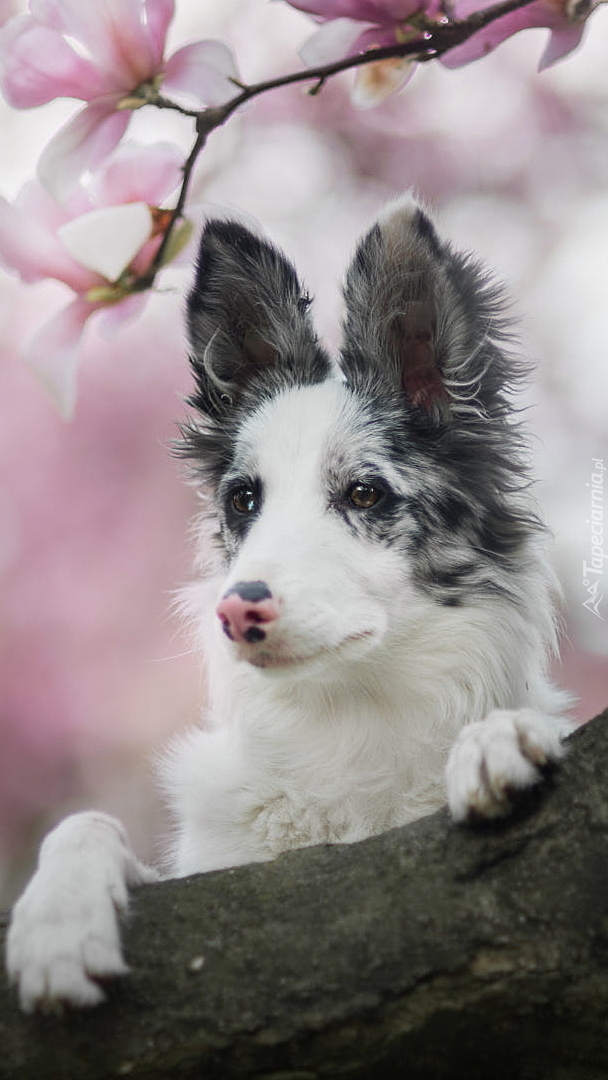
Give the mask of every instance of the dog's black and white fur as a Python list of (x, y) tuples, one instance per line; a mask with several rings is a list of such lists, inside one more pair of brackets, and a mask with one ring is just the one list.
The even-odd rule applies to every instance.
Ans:
[[(206, 657), (210, 703), (205, 726), (183, 737), (165, 759), (163, 781), (177, 824), (170, 872), (179, 875), (274, 857), (286, 849), (318, 843), (354, 841), (435, 810), (447, 799), (455, 820), (507, 813), (513, 792), (539, 780), (539, 767), (561, 756), (566, 696), (549, 684), (545, 667), (555, 644), (554, 583), (544, 550), (544, 534), (527, 488), (519, 425), (513, 421), (509, 396), (522, 372), (510, 357), (501, 297), (474, 262), (440, 239), (428, 217), (408, 196), (387, 208), (358, 246), (346, 278), (344, 346), (336, 369), (314, 335), (307, 298), (290, 263), (274, 247), (235, 222), (211, 221), (205, 230), (187, 314), (196, 387), (182, 445), (203, 485), (205, 504), (200, 524), (201, 582), (189, 590), (187, 604), (196, 621)], [(8, 969), (25, 1010), (96, 1004), (103, 996), (99, 981), (124, 971), (116, 915), (126, 904), (128, 886), (157, 876), (131, 853), (120, 824), (102, 813), (84, 813), (66, 819), (43, 843), (38, 870), (14, 909), (8, 942)]]

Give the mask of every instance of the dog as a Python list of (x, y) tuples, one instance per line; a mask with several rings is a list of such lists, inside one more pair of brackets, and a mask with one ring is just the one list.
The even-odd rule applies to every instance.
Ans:
[[(271, 243), (235, 221), (211, 220), (205, 227), (186, 313), (195, 385), (180, 447), (201, 487), (203, 505), (198, 526), (199, 572), (184, 601), (206, 659), (209, 705), (204, 726), (181, 737), (164, 758), (161, 781), (176, 823), (168, 874), (176, 876), (272, 859), (290, 848), (356, 841), (432, 812), (446, 801), (456, 822), (506, 815), (517, 792), (539, 782), (545, 765), (559, 760), (568, 731), (567, 696), (547, 678), (547, 664), (556, 647), (555, 580), (546, 555), (546, 536), (529, 489), (524, 440), (511, 395), (526, 370), (512, 357), (511, 331), (501, 291), (472, 257), (458, 253), (438, 233), (427, 212), (408, 195), (387, 207), (359, 243), (345, 278), (343, 348), (336, 364), (318, 341), (311, 321), (310, 302), (291, 263)], [(117, 918), (127, 905), (128, 888), (160, 876), (133, 854), (119, 821), (92, 811), (67, 817), (43, 842), (37, 871), (14, 908), (8, 935), (7, 969), (25, 1011), (94, 1005), (104, 999), (103, 981), (125, 972)]]

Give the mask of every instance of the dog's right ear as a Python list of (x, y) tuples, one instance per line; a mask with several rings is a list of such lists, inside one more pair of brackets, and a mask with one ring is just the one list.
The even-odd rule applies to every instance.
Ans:
[(207, 225), (201, 237), (195, 281), (187, 301), (187, 325), (192, 352), (191, 361), (196, 381), (196, 391), (190, 402), (197, 410), (213, 420), (225, 418), (255, 381), (271, 377), (280, 372), (289, 382), (308, 383), (321, 381), (328, 373), (329, 361), (317, 342), (308, 311), (310, 301), (303, 290), (293, 267), (281, 252), (237, 222), (212, 219)]
[(360, 242), (347, 274), (345, 286), (346, 313), (341, 367), (350, 386), (367, 388), (381, 380), (398, 394), (425, 430), (460, 425), (469, 440), (477, 423), (479, 436), (488, 440), (494, 419), (504, 441), (504, 420), (511, 410), (505, 394), (520, 378), (523, 370), (509, 354), (510, 327), (501, 290), (471, 256), (457, 252), (437, 234), (431, 219), (408, 194), (387, 207)]

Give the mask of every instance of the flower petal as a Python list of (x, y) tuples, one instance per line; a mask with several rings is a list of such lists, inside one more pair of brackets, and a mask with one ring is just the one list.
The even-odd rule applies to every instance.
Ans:
[(105, 74), (113, 91), (122, 89), (123, 93), (136, 88), (140, 83), (149, 79), (158, 72), (162, 59), (166, 30), (173, 13), (173, 0), (74, 0), (30, 0), (31, 13), (41, 22), (78, 41), (82, 49)]
[(60, 34), (44, 26), (38, 25), (28, 16), (18, 16), (8, 22), (0, 31), (0, 62), (3, 68), (0, 80), (5, 97), (13, 107), (22, 108), (34, 107), (61, 96), (86, 99), (108, 92), (108, 83), (101, 76), (95, 65), (75, 52)]
[(120, 140), (128, 125), (131, 115), (129, 111), (114, 111), (115, 99), (90, 104), (83, 109), (56, 133), (46, 146), (39, 160), (38, 176), (48, 191), (61, 202), (67, 201), (80, 176), (87, 170), (94, 171)]
[(59, 228), (58, 235), (68, 252), (83, 266), (101, 275), (109, 282), (115, 282), (129, 265), (140, 249), (151, 235), (153, 224), (151, 211), (146, 203), (139, 202), (93, 210), (70, 221)]
[(158, 63), (162, 60), (167, 32), (174, 15), (175, 4), (173, 0), (144, 0), (145, 21), (152, 39), (156, 42), (158, 50)]
[(128, 142), (120, 145), (92, 179), (89, 189), (96, 206), (101, 207), (126, 203), (143, 202), (153, 206), (160, 206), (179, 186), (183, 177), (183, 155), (175, 144), (166, 142), (144, 146)]
[(80, 351), (80, 340), (87, 320), (94, 311), (94, 306), (79, 298), (61, 310), (40, 328), (29, 341), (24, 356), (26, 363), (34, 370), (51, 394), (63, 419), (69, 420), (73, 415), (76, 398), (76, 382)]
[(358, 69), (351, 98), (353, 105), (360, 109), (364, 109), (376, 106), (390, 96), (403, 88), (413, 75), (416, 67), (416, 60), (410, 57), (381, 60), (367, 64)]
[(23, 281), (27, 283), (32, 283), (40, 280), (47, 276), (44, 261), (40, 259), (40, 254), (29, 241), (36, 240), (36, 229), (33, 233), (28, 227), (27, 219), (22, 221), (21, 216), (15, 207), (2, 198), (0, 202), (0, 261), (7, 270), (17, 271)]
[(129, 296), (120, 302), (100, 309), (96, 319), (96, 326), (102, 336), (107, 340), (112, 338), (125, 326), (138, 317), (148, 301), (148, 295), (144, 293), (138, 293)]
[(311, 67), (323, 66), (360, 51), (357, 45), (363, 29), (361, 22), (348, 18), (339, 18), (324, 24), (306, 41), (299, 51), (299, 55), (306, 66)]
[[(375, 23), (380, 19), (395, 18), (390, 9), (397, 5), (387, 0), (383, 4), (382, 0), (286, 0), (292, 7), (326, 20), (336, 20), (343, 17), (360, 21), (371, 21)], [(397, 1), (398, 6), (403, 8), (403, 3)]]
[[(174, 11), (174, 3), (166, 0), (105, 0), (104, 5), (98, 5), (103, 9), (108, 44), (112, 45), (111, 61), (114, 67), (121, 60), (126, 61), (130, 77), (134, 79), (132, 89), (160, 72), (164, 51), (166, 33)], [(70, 0), (80, 7), (87, 7), (81, 0)]]
[(441, 0), (286, 0), (291, 6), (325, 21), (344, 17), (359, 21), (372, 22), (377, 25), (392, 26), (402, 23), (415, 13), (422, 12), (430, 15), (437, 14), (441, 6)]
[(238, 70), (231, 50), (222, 42), (210, 39), (189, 44), (178, 50), (167, 60), (164, 71), (163, 86), (172, 91), (180, 91), (195, 99), (198, 103), (210, 106), (222, 105), (233, 97), (237, 91), (231, 79), (238, 79)]
[(580, 44), (584, 31), (584, 23), (553, 30), (539, 62), (539, 71), (543, 70), (562, 59), (572, 51)]
[(89, 272), (76, 263), (57, 239), (56, 228), (68, 219), (36, 181), (31, 181), (22, 191), (14, 205), (0, 199), (0, 257), (7, 268), (16, 271), (24, 282), (36, 282), (48, 277), (53, 277), (69, 285), (75, 291), (83, 291), (95, 284), (96, 279)]
[[(540, 69), (545, 68), (563, 57), (579, 44), (584, 30), (584, 22), (570, 22), (564, 0), (534, 0), (534, 2), (499, 18), (441, 57), (441, 63), (448, 68), (455, 68), (479, 59), (495, 48), (507, 38), (522, 30), (532, 28), (548, 28), (553, 32), (540, 61)], [(465, 19), (472, 13), (486, 6), (478, 0), (456, 0), (454, 14), (456, 18)]]

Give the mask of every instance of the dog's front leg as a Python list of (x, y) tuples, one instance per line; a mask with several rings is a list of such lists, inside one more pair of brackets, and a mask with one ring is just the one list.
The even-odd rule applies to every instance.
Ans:
[(140, 862), (129, 847), (124, 829), (116, 819), (99, 812), (84, 812), (68, 817), (46, 837), (41, 847), (37, 870), (13, 909), (7, 940), (7, 969), (10, 980), (16, 985), (23, 1010), (61, 1011), (67, 1006), (83, 1007), (97, 1004), (105, 998), (99, 981), (126, 973), (127, 969), (121, 950), (118, 917), (126, 908), (129, 886), (157, 880), (157, 872)]
[(543, 767), (558, 761), (565, 753), (563, 738), (573, 730), (574, 724), (564, 717), (548, 716), (529, 708), (511, 710), (494, 709), (485, 720), (467, 724), (460, 733), (450, 753), (446, 770), (448, 804), (454, 820), (461, 821), (472, 818), (492, 819), (506, 815), (511, 810), (516, 793), (532, 786), (541, 780)]

